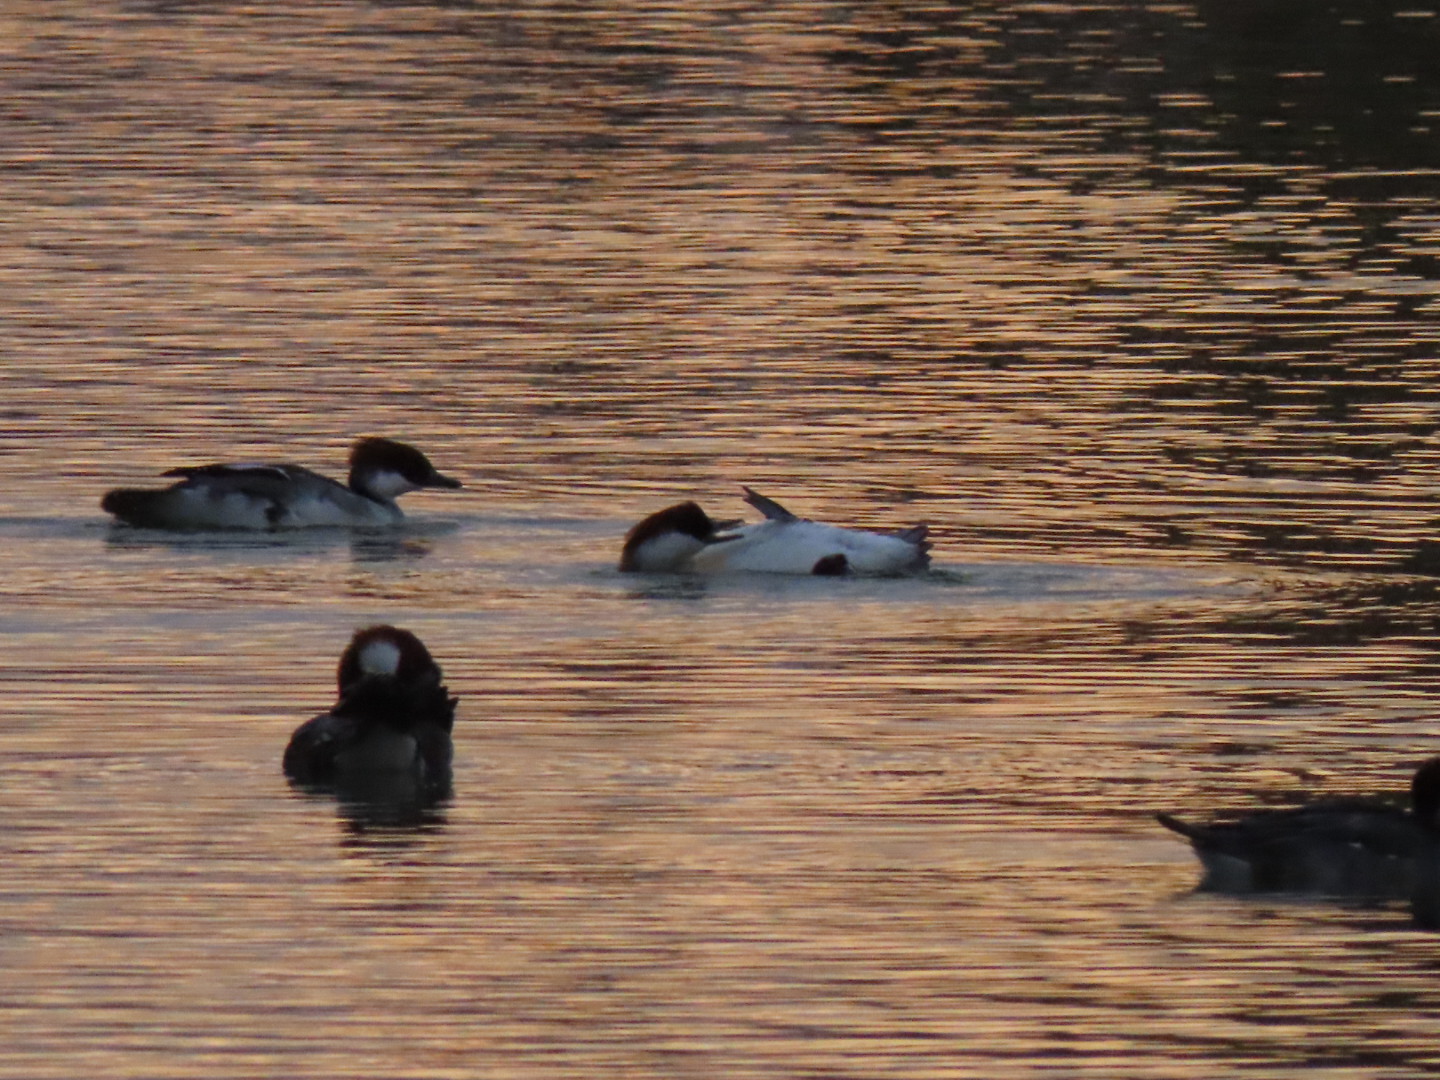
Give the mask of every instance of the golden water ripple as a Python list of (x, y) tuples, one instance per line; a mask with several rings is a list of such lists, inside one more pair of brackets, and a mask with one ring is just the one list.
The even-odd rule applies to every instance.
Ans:
[[(0, 806), (0, 1077), (1008, 1077), (1423, 1076), (1435, 1069), (1434, 941), (1399, 908), (1192, 895), (1193, 859), (1150, 815), (1401, 788), (1415, 762), (1434, 753), (1436, 288), (1434, 12), (1234, 11), (1224, 4), (708, 4), (228, 3), (200, 0), (21, 1), (4, 11), (0, 416), (1, 739), (7, 778)], [(291, 728), (331, 702), (334, 656), (355, 626), (384, 619), (420, 632), (461, 697), (454, 800), (411, 828), (287, 789), (277, 759)], [(167, 538), (106, 527), (99, 494), (185, 463), (282, 458), (336, 475), (362, 432), (413, 440), (466, 490), (409, 496), (412, 526), (395, 537)], [(736, 516), (744, 483), (809, 516), (884, 529), (930, 523), (938, 571), (922, 581), (651, 581), (614, 572), (617, 542), (636, 517), (684, 497)]]

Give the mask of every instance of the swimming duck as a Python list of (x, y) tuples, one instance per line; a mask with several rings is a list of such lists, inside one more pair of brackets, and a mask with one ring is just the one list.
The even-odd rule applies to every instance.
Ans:
[(1294, 808), (1264, 809), (1244, 814), (1228, 814), (1206, 824), (1188, 823), (1166, 813), (1155, 815), (1161, 824), (1188, 839), (1206, 870), (1200, 888), (1228, 892), (1296, 892), (1342, 896), (1405, 897), (1435, 890), (1440, 862), (1440, 756), (1421, 764), (1412, 778), (1410, 810), (1368, 799), (1329, 799)]
[(453, 753), (451, 736), (456, 702), (442, 682), (442, 671), (416, 634), (390, 625), (378, 625), (357, 631), (342, 655), (337, 670), (338, 700), (331, 710), (298, 726), (284, 751), (282, 766), (286, 776), (301, 785), (342, 789), (373, 781), (409, 783), (431, 792), (449, 788)]
[(102, 508), (126, 524), (149, 528), (176, 530), (244, 529), (272, 530), (318, 526), (387, 526), (404, 520), (396, 500), (399, 495), (422, 488), (460, 488), (462, 483), (439, 473), (423, 453), (409, 445), (389, 439), (372, 437), (358, 440), (351, 449), (348, 484), (342, 484), (303, 467), (289, 464), (217, 464), (171, 469), (162, 475), (183, 478), (165, 489), (114, 489), (102, 497)]
[(774, 501), (745, 486), (744, 499), (767, 519), (757, 524), (714, 520), (695, 502), (684, 502), (654, 513), (635, 525), (626, 537), (618, 569), (629, 572), (761, 572), (804, 575), (895, 574), (925, 569), (929, 562), (928, 528), (924, 523), (891, 535), (819, 523), (797, 516)]

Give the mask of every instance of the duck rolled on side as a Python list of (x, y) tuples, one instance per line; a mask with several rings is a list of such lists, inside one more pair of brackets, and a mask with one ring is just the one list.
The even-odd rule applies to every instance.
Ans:
[(288, 743), (282, 761), (283, 772), (294, 783), (313, 788), (342, 790), (361, 785), (412, 785), (416, 790), (440, 793), (449, 789), (453, 756), (452, 737), (456, 700), (443, 684), (441, 669), (415, 634), (387, 624), (358, 630), (341, 656), (337, 672), (338, 698), (332, 709), (298, 726)]
[(1410, 809), (1371, 799), (1326, 799), (1298, 807), (1225, 814), (1207, 823), (1189, 823), (1167, 813), (1156, 814), (1159, 823), (1189, 840), (1205, 871), (1200, 889), (1237, 893), (1282, 892), (1354, 897), (1415, 898), (1418, 891), (1433, 892), (1440, 881), (1440, 761), (1439, 756), (1422, 764), (1412, 777)]
[(814, 522), (791, 513), (780, 504), (746, 487), (745, 501), (764, 515), (765, 520), (755, 524), (713, 520), (696, 502), (684, 502), (656, 512), (635, 525), (626, 536), (618, 568), (627, 572), (678, 572), (708, 574), (740, 572), (804, 575), (892, 575), (923, 571), (929, 563), (928, 527), (922, 523), (892, 535)]
[(373, 437), (361, 439), (352, 446), (346, 485), (295, 464), (212, 464), (172, 469), (162, 475), (182, 478), (164, 489), (113, 489), (101, 500), (101, 508), (129, 526), (179, 531), (210, 530), (275, 530), (321, 526), (375, 527), (396, 525), (405, 518), (396, 500), (401, 494), (423, 488), (457, 489), (462, 483), (438, 472), (426, 456), (414, 447), (394, 440)]

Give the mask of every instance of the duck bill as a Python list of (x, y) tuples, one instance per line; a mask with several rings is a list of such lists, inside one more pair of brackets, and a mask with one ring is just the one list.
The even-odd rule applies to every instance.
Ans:
[(732, 519), (715, 522), (710, 536), (702, 539), (702, 543), (710, 545), (731, 541), (739, 538), (741, 534), (736, 531), (745, 525), (744, 519)]

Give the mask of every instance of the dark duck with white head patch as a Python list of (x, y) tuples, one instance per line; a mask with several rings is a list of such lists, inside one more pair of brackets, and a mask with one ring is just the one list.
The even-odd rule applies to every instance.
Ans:
[(302, 724), (293, 734), (283, 756), (283, 771), (294, 782), (305, 786), (342, 788), (372, 781), (414, 784), (417, 790), (437, 792), (449, 788), (453, 755), (452, 734), (456, 701), (443, 684), (441, 669), (415, 634), (386, 624), (357, 631), (342, 655), (337, 671), (338, 699), (333, 709)]

